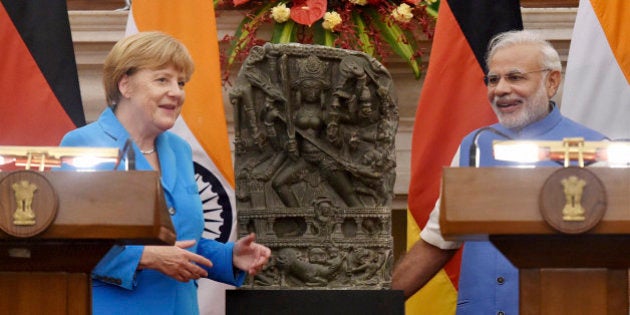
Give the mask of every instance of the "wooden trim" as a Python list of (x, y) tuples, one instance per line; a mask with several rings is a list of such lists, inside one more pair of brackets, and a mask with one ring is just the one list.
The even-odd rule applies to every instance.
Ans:
[(68, 10), (113, 10), (125, 7), (125, 0), (67, 0), (67, 6)]
[(521, 0), (520, 3), (522, 7), (542, 8), (559, 7), (577, 7), (579, 3), (579, 0)]
[[(67, 0), (68, 10), (113, 10), (125, 7), (125, 0)], [(540, 8), (563, 7), (577, 7), (580, 0), (521, 0), (520, 2), (522, 7), (531, 8)]]

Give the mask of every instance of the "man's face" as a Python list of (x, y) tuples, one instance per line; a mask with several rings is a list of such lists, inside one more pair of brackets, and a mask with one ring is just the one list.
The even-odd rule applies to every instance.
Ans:
[(541, 67), (541, 55), (539, 46), (529, 45), (514, 45), (497, 51), (488, 64), (489, 70), (488, 75), (487, 92), (488, 98), (500, 123), (507, 128), (514, 129), (521, 129), (526, 126), (545, 117), (549, 111), (549, 100), (556, 92), (560, 79), (560, 72)]

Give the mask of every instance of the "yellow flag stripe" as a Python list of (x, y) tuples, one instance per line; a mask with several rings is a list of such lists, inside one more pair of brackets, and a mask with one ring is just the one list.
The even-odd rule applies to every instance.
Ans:
[[(443, 269), (420, 290), (406, 301), (405, 306), (406, 314), (413, 314), (452, 315), (456, 313), (457, 291), (444, 269)], [(420, 229), (410, 211), (407, 211), (407, 251), (412, 247), (415, 242), (419, 239)]]
[(160, 0), (142, 1), (133, 1), (132, 10), (135, 22), (139, 31), (159, 30), (169, 34), (181, 40), (187, 47), (195, 63), (195, 72), (192, 79), (186, 86), (186, 100), (182, 112), (182, 116), (188, 127), (227, 181), (234, 187), (235, 183), (223, 103), (219, 56), (218, 39), (213, 2), (208, 0), (190, 0), (182, 1)]

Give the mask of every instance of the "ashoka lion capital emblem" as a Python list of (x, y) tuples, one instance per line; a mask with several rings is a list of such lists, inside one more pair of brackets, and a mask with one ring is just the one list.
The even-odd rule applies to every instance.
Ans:
[(570, 176), (560, 181), (564, 188), (566, 203), (562, 211), (563, 215), (563, 219), (567, 221), (582, 221), (585, 219), (584, 215), (585, 211), (581, 203), (584, 187), (587, 184), (585, 180), (581, 179), (576, 176)]
[(35, 192), (38, 188), (36, 185), (26, 180), (22, 180), (11, 185), (11, 186), (14, 191), (17, 207), (13, 215), (13, 224), (18, 225), (35, 225), (35, 214), (32, 209), (32, 204)]

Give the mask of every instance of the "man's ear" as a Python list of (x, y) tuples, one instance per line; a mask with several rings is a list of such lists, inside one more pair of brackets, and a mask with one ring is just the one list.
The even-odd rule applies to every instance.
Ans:
[(547, 77), (547, 79), (545, 83), (548, 97), (551, 98), (556, 94), (559, 88), (561, 82), (562, 76), (559, 70), (552, 70)]

